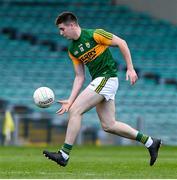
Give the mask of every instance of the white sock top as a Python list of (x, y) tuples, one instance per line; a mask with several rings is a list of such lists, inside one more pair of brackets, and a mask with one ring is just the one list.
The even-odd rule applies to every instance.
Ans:
[(69, 157), (69, 155), (62, 150), (60, 150), (61, 153), (64, 159), (67, 160)]
[(148, 148), (152, 145), (153, 141), (151, 137), (150, 136), (145, 144), (146, 147)]

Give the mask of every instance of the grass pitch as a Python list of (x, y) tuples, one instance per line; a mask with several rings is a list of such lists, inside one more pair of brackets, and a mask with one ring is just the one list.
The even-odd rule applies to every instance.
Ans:
[(117, 178), (115, 179), (123, 178), (127, 178), (129, 179), (134, 178), (138, 179), (147, 178), (177, 178), (177, 173), (176, 169), (177, 161), (177, 147), (169, 147), (165, 146), (161, 147), (159, 157), (155, 165), (151, 167), (149, 165), (149, 156), (148, 152), (145, 148), (141, 146), (137, 147), (107, 146), (103, 147), (89, 146), (75, 146), (72, 151), (71, 157), (68, 166), (64, 167), (60, 167), (55, 163), (45, 158), (42, 154), (43, 149), (47, 149), (52, 151), (56, 151), (57, 147), (40, 148), (38, 147), (0, 147), (0, 178), (25, 178), (23, 179), (32, 178), (54, 179), (67, 178), (98, 178), (102, 179), (107, 178)]

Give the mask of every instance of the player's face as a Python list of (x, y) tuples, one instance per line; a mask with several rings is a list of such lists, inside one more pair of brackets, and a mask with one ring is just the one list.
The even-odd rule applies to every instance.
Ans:
[(58, 25), (59, 31), (60, 31), (60, 35), (61, 35), (66, 38), (69, 39), (73, 39), (73, 33), (74, 35), (73, 31), (74, 27), (73, 23), (70, 23), (66, 24), (62, 23)]

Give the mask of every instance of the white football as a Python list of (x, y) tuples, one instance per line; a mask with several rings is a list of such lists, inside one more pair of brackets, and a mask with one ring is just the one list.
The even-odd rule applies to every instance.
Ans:
[(55, 100), (55, 96), (53, 90), (49, 89), (51, 88), (45, 87), (41, 87), (37, 89), (36, 89), (33, 95), (33, 98), (36, 105), (42, 108), (46, 108), (50, 106), (54, 101)]

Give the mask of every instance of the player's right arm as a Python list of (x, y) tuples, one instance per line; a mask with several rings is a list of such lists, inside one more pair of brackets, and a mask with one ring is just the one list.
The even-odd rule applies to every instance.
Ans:
[(69, 98), (67, 100), (63, 100), (57, 101), (62, 105), (61, 107), (56, 113), (60, 115), (64, 113), (64, 112), (68, 112), (69, 109), (77, 97), (81, 89), (85, 79), (85, 71), (84, 64), (76, 58), (69, 53), (70, 58), (72, 59), (75, 73), (75, 78), (73, 83), (73, 87)]

